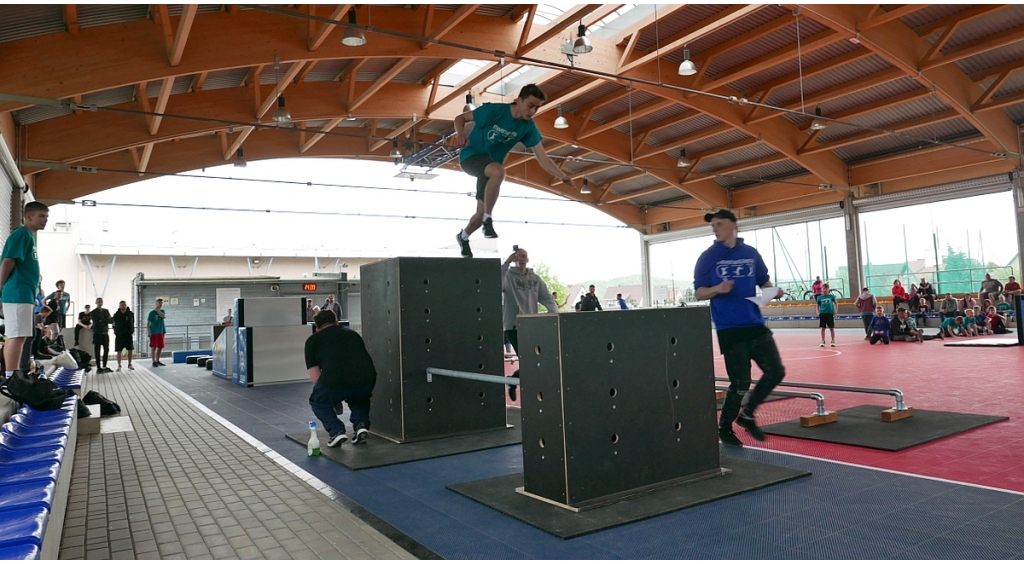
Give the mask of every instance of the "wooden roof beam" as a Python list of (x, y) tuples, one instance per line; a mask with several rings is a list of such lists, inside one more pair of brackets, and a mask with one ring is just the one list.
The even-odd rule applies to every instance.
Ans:
[[(925, 98), (933, 95), (933, 90), (926, 88), (920, 88), (915, 90), (858, 106), (826, 116), (833, 119), (843, 120), (852, 118), (895, 106), (901, 104)], [(811, 122), (809, 121), (800, 126), (801, 131), (809, 130)]]
[[(311, 52), (316, 51), (323, 43), (331, 32), (336, 26), (336, 24), (322, 23), (317, 31), (311, 33), (307, 39), (307, 49)], [(338, 22), (342, 22), (350, 10), (353, 9), (354, 5), (337, 5), (328, 18)], [(316, 22), (311, 22), (314, 26)]]
[(300, 144), (300, 153), (305, 153), (319, 141), (329, 132), (335, 128), (344, 118), (334, 118), (322, 127), (319, 133), (313, 135)]
[[(615, 195), (616, 197), (608, 198), (601, 203), (611, 204), (655, 193), (671, 188), (679, 188), (667, 183), (660, 183), (655, 185), (633, 191), (628, 193)], [(614, 194), (613, 192), (609, 191), (608, 194)]]
[(66, 4), (61, 7), (65, 26), (68, 32), (74, 35), (80, 31), (77, 14), (77, 5), (70, 5)]
[(762, 158), (754, 159), (708, 172), (702, 175), (697, 175), (692, 178), (685, 180), (683, 184), (699, 182), (709, 177), (713, 178), (717, 175), (725, 176), (732, 175), (748, 170), (789, 160), (787, 156), (783, 155), (776, 155)]
[(976, 5), (927, 24), (915, 30), (919, 37), (924, 38), (941, 29), (945, 29), (957, 23), (962, 24), (1009, 7), (1013, 5), (985, 4), (987, 5)]
[(546, 102), (536, 111), (535, 117), (548, 111), (553, 110), (571, 100), (605, 84), (604, 81), (598, 78), (591, 78), (572, 86), (553, 95), (548, 95)]
[(975, 83), (982, 82), (991, 77), (998, 76), (1008, 72), (1015, 72), (1024, 69), (1024, 59), (1010, 62), (976, 72), (969, 75), (971, 80)]
[(401, 59), (382, 75), (368, 88), (364, 91), (354, 100), (350, 101), (347, 108), (349, 112), (355, 111), (359, 107), (368, 100), (395, 77), (417, 59), (414, 57), (409, 57)]
[(1020, 93), (1013, 95), (1000, 97), (977, 106), (973, 111), (978, 112), (986, 112), (990, 110), (999, 109), (1024, 102), (1024, 93)]
[(660, 12), (656, 11), (640, 19), (627, 28), (615, 35), (613, 42), (616, 45), (621, 45), (633, 37), (638, 36), (645, 30), (653, 25), (658, 21), (663, 20), (688, 7), (688, 4), (669, 4)]
[(471, 89), (501, 70), (502, 66), (500, 61), (481, 68), (472, 75), (468, 77), (453, 89), (454, 90), (440, 100), (435, 102), (427, 108), (427, 115), (428, 115), (464, 94), (466, 91)]
[(962, 59), (976, 55), (1015, 43), (1024, 41), (1024, 26), (1018, 26), (993, 35), (986, 36), (957, 47), (944, 54), (929, 61), (923, 61), (918, 66), (923, 71), (931, 69), (958, 61)]
[[(432, 45), (431, 40), (439, 40), (445, 36), (469, 16), (473, 14), (480, 5), (478, 4), (473, 4), (469, 5), (463, 5), (451, 16), (442, 24), (428, 35), (424, 34), (427, 40), (421, 43), (421, 49), (427, 49)], [(433, 4), (428, 7), (433, 9)]]
[[(577, 138), (582, 139), (599, 134), (650, 114), (670, 107), (676, 104), (674, 100), (656, 99), (636, 107), (616, 117), (609, 120), (602, 124), (596, 124), (582, 131), (577, 133)], [(586, 125), (594, 124), (596, 122), (588, 121)]]
[(241, 148), (244, 142), (256, 128), (252, 126), (244, 126), (234, 141), (230, 143), (224, 151), (223, 160), (226, 162), (232, 159), (236, 154), (237, 150)]
[(805, 54), (827, 46), (839, 41), (854, 36), (850, 33), (831, 30), (825, 30), (802, 40), (799, 51), (796, 44), (781, 48), (726, 70), (719, 76), (700, 87), (705, 90), (713, 90), (727, 85), (731, 83), (787, 61), (797, 58), (799, 54)]
[(947, 110), (936, 114), (908, 120), (882, 127), (888, 131), (866, 131), (814, 146), (798, 151), (801, 155), (833, 150), (842, 147), (873, 139), (889, 136), (891, 131), (900, 132), (959, 118), (960, 114), (955, 110)]
[(725, 123), (721, 123), (714, 126), (708, 127), (681, 137), (668, 141), (657, 147), (645, 145), (635, 154), (634, 159), (639, 160), (666, 153), (673, 150), (683, 148), (685, 145), (699, 141), (733, 130), (734, 127)]
[[(701, 81), (709, 65), (714, 59), (727, 52), (767, 36), (794, 23), (796, 19), (788, 15), (780, 17), (730, 39), (703, 52), (695, 53), (694, 60), (698, 67), (698, 71), (690, 80), (693, 85)], [(800, 15), (798, 19), (802, 19), (806, 16)]]
[(370, 152), (374, 152), (384, 146), (391, 141), (397, 138), (398, 136), (412, 128), (417, 123), (410, 119), (402, 123), (392, 130), (381, 139), (376, 141), (370, 148)]
[(256, 112), (256, 119), (260, 119), (277, 103), (277, 99), (293, 81), (304, 66), (305, 61), (294, 61), (283, 75), (281, 75), (274, 92), (265, 98), (259, 107)]
[(170, 66), (175, 67), (179, 65), (197, 12), (198, 5), (183, 5), (181, 14), (172, 44), (168, 50), (168, 59)]
[(523, 56), (533, 51), (549, 40), (555, 37), (577, 22), (593, 12), (601, 9), (602, 4), (582, 4), (571, 7), (549, 24), (546, 29), (537, 36), (529, 41), (521, 48), (516, 50), (516, 55)]
[(872, 16), (858, 24), (858, 30), (862, 31), (873, 28), (897, 19), (925, 8), (928, 5), (920, 4), (908, 4), (893, 9), (887, 12), (882, 11), (878, 11)]
[[(174, 80), (172, 76), (163, 79), (156, 103), (152, 111), (157, 114), (164, 114), (170, 95)], [(156, 135), (162, 122), (162, 115), (149, 116), (149, 131), (150, 135)], [(145, 90), (143, 94), (145, 96)]]
[[(893, 68), (871, 74), (861, 78), (836, 85), (808, 95), (802, 100), (798, 98), (780, 107), (790, 110), (798, 110), (803, 105), (807, 110), (816, 105), (890, 82), (906, 76), (902, 70)], [(758, 123), (782, 115), (783, 111), (773, 110), (773, 111), (748, 119), (747, 123)]]

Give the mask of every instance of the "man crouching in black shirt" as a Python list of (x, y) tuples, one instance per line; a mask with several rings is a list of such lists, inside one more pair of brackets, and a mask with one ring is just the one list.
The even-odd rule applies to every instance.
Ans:
[(376, 372), (371, 358), (360, 335), (354, 331), (340, 327), (333, 311), (323, 309), (313, 319), (318, 330), (305, 342), (305, 361), (311, 379), (314, 385), (309, 401), (313, 412), (330, 436), (327, 446), (334, 447), (347, 441), (346, 429), (334, 408), (343, 401), (349, 405), (351, 422), (354, 428), (353, 444), (362, 443), (368, 438), (370, 401), (376, 379)]

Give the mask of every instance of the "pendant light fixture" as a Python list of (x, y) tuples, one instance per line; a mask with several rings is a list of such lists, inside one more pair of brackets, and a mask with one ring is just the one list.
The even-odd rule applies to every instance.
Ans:
[[(365, 45), (366, 41), (366, 38), (362, 30), (352, 27), (346, 27), (343, 35), (342, 42), (345, 45), (351, 47), (357, 47)], [(350, 24), (357, 25), (355, 9), (353, 7), (349, 12), (348, 19)]]
[(827, 121), (821, 118), (822, 114), (820, 107), (815, 107), (815, 117), (810, 126), (810, 131), (819, 131), (825, 129), (828, 125)]
[(686, 157), (686, 152), (685, 148), (680, 150), (680, 156), (677, 162), (677, 167), (682, 168), (687, 168), (692, 166), (693, 162)]
[(584, 178), (582, 183), (582, 187), (581, 188), (580, 193), (585, 195), (587, 194), (591, 194), (592, 192), (590, 188), (589, 189), (588, 179)]
[(476, 108), (474, 104), (474, 99), (472, 93), (467, 93), (465, 99), (466, 103), (463, 109), (463, 113), (468, 112), (473, 112)]
[(589, 39), (585, 37), (586, 31), (586, 27), (581, 21), (578, 27), (578, 38), (574, 41), (572, 50), (576, 54), (585, 54), (589, 53), (594, 49)]
[(684, 60), (681, 62), (678, 70), (678, 74), (684, 76), (691, 76), (697, 73), (698, 67), (690, 59), (690, 53), (688, 48), (684, 48)]
[(393, 140), (393, 144), (389, 157), (395, 159), (401, 159), (402, 155), (399, 149), (397, 140)]
[(275, 55), (274, 60), (275, 82), (275, 89), (278, 93), (277, 100), (277, 106), (272, 117), (273, 121), (283, 126), (287, 126), (291, 124), (291, 116), (285, 105), (285, 100), (280, 91), (279, 73), (280, 63), (280, 59), (279, 55)]
[(244, 168), (247, 166), (247, 162), (244, 158), (243, 154), (243, 150), (241, 147), (236, 150), (236, 158), (234, 161), (233, 166), (239, 168)]
[(563, 110), (560, 104), (557, 108), (557, 114), (558, 114), (553, 126), (556, 129), (568, 129), (569, 125), (566, 119), (563, 115)]

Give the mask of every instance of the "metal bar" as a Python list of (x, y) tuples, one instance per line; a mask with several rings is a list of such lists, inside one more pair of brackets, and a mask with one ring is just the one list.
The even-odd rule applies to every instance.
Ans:
[[(785, 397), (813, 399), (816, 403), (816, 408), (815, 415), (823, 416), (827, 415), (824, 403), (824, 397), (822, 394), (814, 392), (796, 392), (780, 390), (777, 389), (772, 391), (770, 395), (775, 395)], [(725, 387), (716, 387), (716, 390), (726, 391), (729, 389)]]
[[(896, 405), (895, 410), (907, 410), (903, 398), (903, 393), (897, 389), (884, 389), (828, 384), (793, 382), (784, 381), (777, 385), (781, 386), (839, 391), (887, 395), (894, 396)], [(715, 377), (715, 381), (729, 382), (729, 378)], [(756, 385), (759, 380), (751, 380), (751, 385)]]
[(427, 368), (426, 371), (428, 383), (432, 382), (432, 376), (442, 376), (495, 383), (507, 385), (520, 385), (520, 378), (499, 376), (434, 368)]
[(177, 278), (177, 272), (176, 265), (174, 260), (173, 255), (169, 255), (171, 266), (172, 264), (172, 273), (174, 278)]
[(110, 278), (113, 270), (116, 264), (117, 255), (113, 255), (107, 277), (106, 278), (103, 289), (103, 294), (101, 295), (105, 295), (108, 288)]
[(190, 273), (190, 278), (193, 278), (198, 262), (199, 256), (195, 256), (193, 263), (193, 266)]
[(94, 295), (97, 297), (102, 297), (96, 285), (95, 279), (93, 275), (92, 268), (91, 260), (89, 259), (89, 255), (83, 255), (84, 260), (86, 264), (88, 274), (94, 290)]

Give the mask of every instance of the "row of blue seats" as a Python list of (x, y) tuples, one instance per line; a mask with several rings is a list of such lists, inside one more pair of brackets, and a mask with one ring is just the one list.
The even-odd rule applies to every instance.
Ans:
[(52, 376), (52, 379), (57, 386), (66, 390), (81, 390), (83, 377), (86, 370), (76, 369), (59, 368)]
[[(25, 405), (0, 427), (0, 560), (23, 560), (38, 559), (42, 550), (44, 536), (56, 496), (58, 477), (70, 436), (77, 406), (77, 397), (70, 395), (59, 410), (39, 411)], [(82, 371), (68, 371), (58, 376), (63, 384), (81, 386)]]

